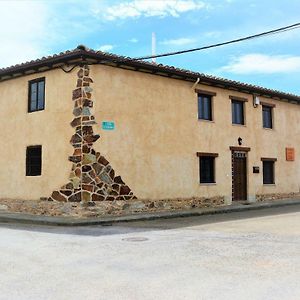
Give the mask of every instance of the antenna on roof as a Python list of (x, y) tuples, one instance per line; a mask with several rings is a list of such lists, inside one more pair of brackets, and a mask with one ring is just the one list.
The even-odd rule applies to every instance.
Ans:
[[(156, 54), (156, 36), (155, 32), (152, 32), (152, 56), (155, 56)], [(156, 58), (154, 57), (152, 57), (152, 63), (156, 63)]]

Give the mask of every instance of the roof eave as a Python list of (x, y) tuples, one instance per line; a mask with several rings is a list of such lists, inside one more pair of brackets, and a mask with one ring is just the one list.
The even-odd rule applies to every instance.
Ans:
[(130, 67), (131, 70), (145, 72), (171, 78), (191, 81), (195, 81), (199, 78), (201, 83), (222, 88), (231, 89), (241, 92), (274, 98), (277, 100), (287, 101), (293, 103), (300, 104), (300, 97), (295, 95), (284, 93), (279, 91), (275, 91), (264, 88), (258, 87), (229, 80), (216, 78), (199, 73), (174, 68), (165, 66), (147, 63), (111, 54), (103, 54), (91, 51), (76, 49), (76, 51), (72, 51), (52, 56), (52, 57), (42, 59), (0, 70), (0, 81), (6, 80), (29, 74), (41, 72), (60, 67), (64, 65), (69, 65), (82, 62), (87, 61), (93, 64), (103, 64), (115, 67), (124, 68)]

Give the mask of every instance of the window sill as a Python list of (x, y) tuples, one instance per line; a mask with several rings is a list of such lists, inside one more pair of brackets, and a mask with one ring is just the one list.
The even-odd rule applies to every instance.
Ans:
[(274, 131), (274, 128), (269, 128), (263, 127), (264, 130), (270, 131)]
[(197, 120), (201, 122), (211, 123), (215, 123), (215, 121), (213, 120), (199, 119)]
[(217, 184), (215, 183), (201, 183), (198, 185), (203, 186), (214, 186)]
[(263, 184), (263, 186), (267, 186), (274, 187), (276, 186), (275, 182), (274, 184)]
[(45, 108), (41, 109), (29, 111), (26, 113), (31, 113), (38, 112), (46, 110), (44, 109)]
[(232, 126), (243, 127), (247, 127), (246, 124), (236, 124), (232, 123)]

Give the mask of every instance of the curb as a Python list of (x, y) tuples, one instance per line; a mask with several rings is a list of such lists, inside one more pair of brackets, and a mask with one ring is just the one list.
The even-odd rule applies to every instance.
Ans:
[(283, 199), (279, 201), (249, 204), (245, 205), (241, 204), (211, 208), (196, 209), (181, 211), (174, 211), (140, 214), (117, 216), (112, 216), (88, 218), (64, 217), (57, 217), (34, 215), (18, 213), (14, 213), (0, 212), (0, 223), (21, 224), (43, 225), (60, 226), (71, 226), (110, 225), (114, 223), (126, 222), (143, 221), (161, 219), (166, 219), (187, 217), (207, 215), (211, 215), (256, 210), (295, 205), (300, 205), (300, 199), (293, 200), (289, 199)]

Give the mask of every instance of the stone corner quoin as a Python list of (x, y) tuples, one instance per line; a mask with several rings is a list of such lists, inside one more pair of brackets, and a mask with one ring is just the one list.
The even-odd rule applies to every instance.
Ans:
[(76, 89), (73, 90), (72, 97), (74, 104), (73, 114), (74, 118), (70, 124), (74, 128), (75, 132), (71, 138), (70, 142), (74, 149), (73, 154), (68, 158), (72, 163), (72, 168), (69, 177), (69, 182), (63, 186), (58, 190), (53, 191), (48, 200), (52, 200), (66, 202), (81, 202), (85, 203), (98, 201), (130, 200), (136, 198), (130, 188), (125, 184), (120, 176), (116, 176), (115, 171), (107, 160), (98, 152), (93, 149), (93, 143), (101, 137), (93, 132), (93, 127), (96, 123), (95, 118), (90, 110), (93, 108), (92, 91), (90, 84), (94, 82), (89, 75), (90, 71), (88, 65), (82, 65), (77, 73), (77, 82)]

